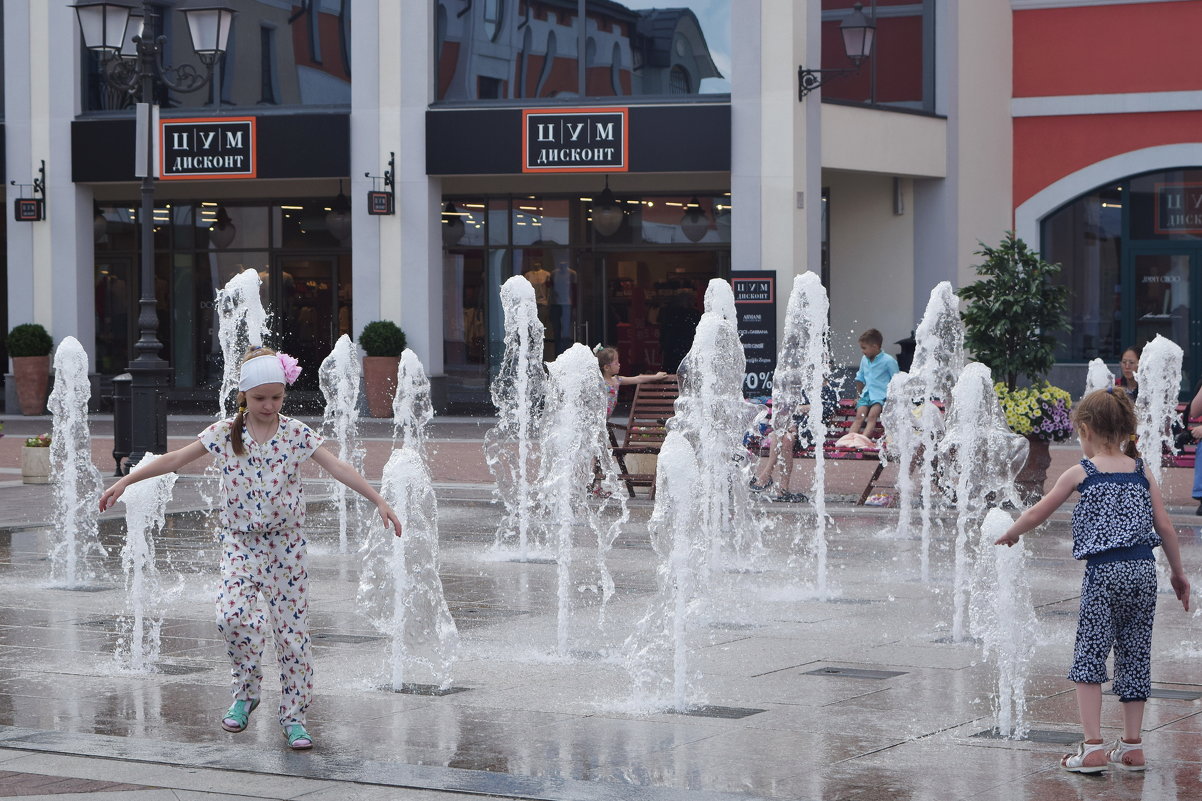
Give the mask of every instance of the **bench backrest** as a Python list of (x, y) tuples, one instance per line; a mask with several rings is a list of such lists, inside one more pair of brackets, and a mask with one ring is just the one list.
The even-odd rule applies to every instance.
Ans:
[(675, 415), (674, 403), (679, 395), (679, 384), (677, 376), (673, 375), (661, 381), (643, 383), (636, 385), (623, 445), (627, 447), (654, 448), (658, 449), (666, 436), (666, 421)]

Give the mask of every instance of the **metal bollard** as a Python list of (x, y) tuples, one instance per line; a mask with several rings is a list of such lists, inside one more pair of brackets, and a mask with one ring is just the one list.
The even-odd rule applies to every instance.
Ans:
[(132, 450), (132, 375), (127, 372), (116, 376), (112, 379), (113, 423), (113, 449), (112, 454), (116, 464), (115, 476), (119, 477), (127, 473), (129, 469), (123, 465)]

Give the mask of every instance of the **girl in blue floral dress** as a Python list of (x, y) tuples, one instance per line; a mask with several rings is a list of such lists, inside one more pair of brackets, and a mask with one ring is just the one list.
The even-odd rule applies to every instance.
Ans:
[[(1072, 515), (1073, 557), (1087, 562), (1082, 587), (1074, 659), (1068, 678), (1075, 683), (1084, 739), (1076, 754), (1064, 755), (1060, 764), (1069, 771), (1094, 774), (1109, 767), (1140, 772), (1145, 769), (1141, 732), (1145, 703), (1150, 691), (1150, 653), (1157, 584), (1153, 547), (1162, 546), (1169, 565), (1171, 586), (1185, 609), (1189, 609), (1189, 583), (1184, 574), (1176, 532), (1167, 514), (1157, 482), (1144, 471), (1143, 461), (1123, 453), (1136, 427), (1133, 407), (1125, 392), (1112, 388), (1091, 392), (1074, 408), (1073, 417), (1085, 458), (1062, 474), (1051, 491), (1025, 512), (995, 544), (1015, 545), (1021, 535), (1041, 524), (1076, 491), (1081, 495)], [(1112, 745), (1104, 744), (1101, 733), (1102, 683), (1108, 680), (1106, 661), (1114, 650), (1114, 690), (1123, 705), (1123, 735)]]
[(101, 512), (111, 507), (131, 483), (176, 471), (208, 452), (217, 458), (223, 481), (221, 588), (217, 597), (217, 624), (226, 641), (232, 665), (233, 703), (220, 723), (227, 732), (240, 732), (247, 727), (250, 713), (259, 705), (262, 674), (260, 663), (269, 616), (280, 673), (281, 689), (279, 720), (291, 748), (310, 749), (314, 740), (306, 729), (305, 715), (312, 695), (312, 664), (307, 626), (307, 545), (303, 530), (306, 509), (300, 474), (301, 463), (310, 458), (334, 477), (373, 502), (385, 524), (400, 536), (400, 522), (383, 497), (349, 464), (322, 448), (323, 439), (302, 422), (279, 414), (287, 384), (293, 383), (301, 370), (292, 357), (263, 347), (250, 351), (241, 365), (237, 415), (209, 426), (197, 440), (131, 472), (108, 488), (99, 499)]

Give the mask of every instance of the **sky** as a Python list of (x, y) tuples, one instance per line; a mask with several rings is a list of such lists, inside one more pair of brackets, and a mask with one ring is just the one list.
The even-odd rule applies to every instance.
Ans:
[(730, 38), (731, 16), (731, 0), (619, 0), (627, 7), (633, 10), (639, 10), (655, 8), (689, 8), (700, 21), (713, 61), (724, 78), (703, 80), (701, 89), (703, 93), (729, 93), (731, 72), (731, 42)]

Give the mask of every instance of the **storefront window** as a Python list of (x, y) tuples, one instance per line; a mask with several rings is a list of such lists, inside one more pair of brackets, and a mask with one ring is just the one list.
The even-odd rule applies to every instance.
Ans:
[[(872, 54), (862, 65), (858, 73), (839, 77), (823, 85), (821, 91), (824, 99), (895, 107), (931, 112), (935, 109), (934, 86), (934, 0), (872, 0), (863, 3), (863, 13), (874, 20), (876, 29)], [(822, 69), (849, 69), (853, 67), (846, 54), (840, 26), (858, 0), (822, 0)]]
[(1049, 217), (1043, 224), (1042, 257), (1063, 266), (1059, 278), (1069, 289), (1069, 314), (1070, 330), (1061, 336), (1056, 360), (1067, 362), (1086, 362), (1097, 357), (1109, 362), (1116, 362), (1125, 344), (1122, 335), (1122, 230), (1123, 194), (1121, 185), (1113, 185), (1096, 191), (1080, 198)]
[[(444, 199), (444, 361), (448, 378), (448, 397), (452, 403), (476, 406), (488, 404), (487, 384), (503, 353), (504, 320), (499, 301), (500, 286), (514, 275), (524, 276), (533, 289), (538, 316), (544, 327), (543, 359), (551, 361), (576, 342), (617, 346), (625, 370), (674, 370), (691, 343), (708, 280), (729, 273), (731, 195), (710, 193), (697, 196), (624, 196), (616, 199), (622, 210), (619, 227), (608, 237), (594, 230), (590, 212), (600, 193), (570, 197), (524, 196)], [(482, 234), (473, 234), (477, 211), (489, 210)], [(512, 231), (512, 246), (505, 235)]]
[[(220, 85), (221, 105), (248, 109), (267, 106), (349, 106), (351, 99), (350, 51), (351, 33), (350, 3), (340, 0), (227, 0), (238, 11), (224, 57), (218, 63), (214, 80)], [(98, 58), (90, 54), (86, 58), (83, 111), (98, 111), (130, 108), (135, 99), (106, 80), (106, 72)], [(187, 64), (203, 71), (194, 53), (186, 21), (173, 5), (155, 4), (161, 10), (156, 32), (168, 38), (164, 58), (172, 67)], [(192, 93), (174, 92), (163, 88), (157, 100), (163, 108), (201, 108), (216, 105), (217, 84)]]
[[(159, 340), (164, 344), (162, 354), (171, 364), (176, 388), (216, 388), (220, 384), (223, 360), (218, 336), (219, 322), (213, 303), (216, 291), (247, 268), (258, 271), (261, 281), (261, 300), (270, 317), (268, 343), (295, 355), (305, 367), (319, 365), (340, 335), (351, 333), (351, 255), (328, 231), (306, 229), (305, 215), (319, 219), (329, 205), (329, 200), (307, 199), (285, 204), (247, 205), (210, 201), (164, 205), (156, 210), (156, 297), (159, 307)], [(137, 215), (134, 206), (97, 206), (94, 227), (96, 255), (97, 363), (100, 374), (111, 375), (125, 370), (132, 355), (132, 343), (136, 340), (139, 264)], [(295, 389), (317, 390), (317, 369), (305, 369)], [(295, 205), (300, 221), (287, 217)]]
[(466, 9), (456, 0), (435, 0), (435, 58), (437, 101), (510, 100), (532, 98), (588, 98), (730, 94), (730, 0), (682, 0), (667, 5), (649, 0), (558, 2), (551, 0), (496, 0), (471, 4)]

